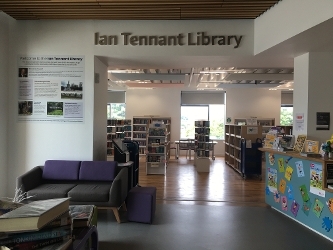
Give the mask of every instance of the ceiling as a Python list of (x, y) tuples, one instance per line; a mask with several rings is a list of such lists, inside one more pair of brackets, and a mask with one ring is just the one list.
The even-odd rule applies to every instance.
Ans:
[(210, 19), (253, 19), (259, 16), (280, 1), (278, 0), (4, 0), (0, 2), (0, 10), (18, 20), (66, 19), (83, 19), (116, 20), (177, 20)]
[[(197, 90), (221, 90), (229, 88), (249, 87), (291, 90), (293, 86), (293, 70), (291, 61), (275, 65), (270, 62), (265, 62), (266, 58), (227, 58), (215, 57), (199, 58), (191, 57), (189, 64), (189, 58), (178, 58), (174, 60), (163, 58), (124, 58), (118, 59), (107, 57), (101, 58), (109, 67), (109, 90), (122, 90), (130, 88), (183, 88)], [(18, 20), (74, 19), (117, 20), (181, 20), (220, 19), (254, 19), (261, 15), (280, 1), (277, 0), (166, 0), (56, 0), (0, 0), (0, 10)]]

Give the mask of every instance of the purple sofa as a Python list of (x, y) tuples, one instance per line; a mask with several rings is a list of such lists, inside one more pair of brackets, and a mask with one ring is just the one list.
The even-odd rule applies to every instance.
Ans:
[(41, 200), (55, 198), (71, 197), (70, 202), (71, 205), (80, 204), (91, 204), (101, 208), (111, 208), (119, 224), (120, 219), (118, 210), (124, 203), (128, 193), (128, 169), (119, 167), (117, 161), (80, 161), (58, 160), (47, 160), (43, 166), (37, 166), (17, 178), (16, 187), (27, 193), (28, 196), (33, 196), (26, 201)]

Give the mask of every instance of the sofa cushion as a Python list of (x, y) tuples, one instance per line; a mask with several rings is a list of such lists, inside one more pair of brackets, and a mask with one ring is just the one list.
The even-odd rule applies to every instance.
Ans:
[(68, 191), (75, 187), (76, 184), (43, 184), (27, 192), (27, 196), (34, 196), (30, 199), (33, 200), (40, 200), (58, 198), (63, 198), (68, 197)]
[(47, 160), (45, 163), (43, 170), (43, 176), (42, 174), (43, 179), (56, 180), (78, 180), (79, 170), (81, 161), (58, 160), (57, 160)]
[(82, 161), (79, 173), (79, 180), (92, 181), (113, 181), (117, 174), (117, 167), (118, 165), (116, 161)]
[(72, 201), (79, 202), (77, 201), (86, 202), (108, 202), (111, 185), (112, 184), (79, 184), (76, 186), (68, 192), (68, 197), (71, 197), (71, 201)]

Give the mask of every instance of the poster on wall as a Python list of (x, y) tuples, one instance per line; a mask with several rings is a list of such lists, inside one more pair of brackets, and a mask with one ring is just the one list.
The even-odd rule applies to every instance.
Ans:
[(84, 87), (85, 65), (85, 60), (84, 56), (18, 56), (18, 63), (18, 121), (53, 122), (83, 122), (84, 106), (84, 97), (83, 93)]
[(296, 131), (303, 131), (304, 129), (304, 113), (296, 113), (295, 118), (295, 123)]
[(322, 166), (321, 164), (311, 163), (310, 166), (310, 192), (319, 196), (324, 197), (325, 197), (325, 192), (322, 188), (323, 174), (322, 170)]

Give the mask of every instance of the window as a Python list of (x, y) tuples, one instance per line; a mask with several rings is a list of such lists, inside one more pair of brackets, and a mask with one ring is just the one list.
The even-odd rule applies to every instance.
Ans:
[(280, 125), (286, 126), (289, 125), (293, 125), (293, 106), (291, 105), (283, 105), (281, 106), (280, 121)]
[(125, 107), (126, 107), (125, 103), (109, 103), (107, 106), (107, 119), (125, 119)]
[(194, 121), (199, 120), (210, 120), (210, 139), (224, 139), (224, 129), (225, 109), (225, 105), (213, 104), (211, 105), (186, 105), (181, 106), (181, 130), (180, 137), (183, 139), (187, 138), (190, 139), (194, 139), (195, 133)]

